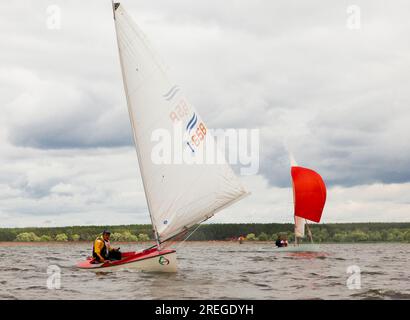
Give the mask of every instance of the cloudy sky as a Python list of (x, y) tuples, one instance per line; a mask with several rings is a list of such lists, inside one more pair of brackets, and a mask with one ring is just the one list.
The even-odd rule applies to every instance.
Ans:
[[(252, 195), (215, 216), (211, 222), (292, 222), (292, 192), (290, 188), (288, 149), (292, 151), (299, 165), (310, 167), (322, 174), (328, 187), (328, 198), (322, 222), (410, 221), (410, 26), (408, 1), (362, 1), (230, 0), (224, 1), (154, 0), (124, 0), (123, 5), (143, 30), (168, 66), (175, 81), (181, 86), (210, 128), (244, 128), (260, 130), (260, 169), (257, 175), (240, 177)], [(0, 227), (150, 223), (131, 133), (123, 88), (110, 1), (16, 1), (0, 3)], [(61, 20), (54, 21), (55, 8), (59, 9)]]

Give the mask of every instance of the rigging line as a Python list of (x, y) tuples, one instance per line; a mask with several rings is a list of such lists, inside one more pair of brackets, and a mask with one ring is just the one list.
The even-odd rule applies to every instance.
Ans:
[[(160, 244), (162, 244), (166, 242), (176, 238), (184, 233), (185, 233), (191, 229), (195, 226), (195, 224), (191, 226), (186, 228), (186, 229), (172, 236), (167, 238), (167, 239), (160, 241)], [(157, 246), (155, 245), (152, 246), (144, 250), (148, 250), (153, 248)], [(207, 218), (199, 222), (199, 225), (203, 222), (209, 219)], [(191, 236), (193, 232), (195, 232), (198, 228), (197, 226), (195, 229), (189, 236)]]
[[(204, 222), (211, 218), (216, 213), (221, 210), (236, 202), (249, 195), (251, 193), (243, 193), (242, 195), (214, 209), (211, 214), (207, 216), (202, 220), (198, 222), (197, 221), (198, 225), (200, 225)], [(161, 244), (172, 239), (194, 227), (196, 223), (188, 227), (187, 228), (187, 229), (172, 236), (164, 240), (160, 241)], [(191, 236), (193, 232), (194, 232), (200, 227), (198, 227), (188, 236)], [(154, 247), (153, 245), (151, 248)]]
[(176, 249), (180, 248), (184, 243), (184, 242), (190, 238), (192, 234), (198, 230), (198, 229), (202, 224), (200, 223), (182, 242), (178, 245)]
[(308, 223), (306, 219), (305, 220), (306, 226), (308, 231), (308, 235), (309, 235), (312, 245), (313, 243), (313, 236)]

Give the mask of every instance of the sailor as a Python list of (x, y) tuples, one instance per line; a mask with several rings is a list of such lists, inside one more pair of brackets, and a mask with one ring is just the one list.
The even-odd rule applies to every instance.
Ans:
[(277, 247), (286, 247), (288, 244), (288, 242), (286, 238), (284, 238), (280, 235), (279, 234), (275, 243)]
[(288, 242), (287, 237), (286, 235), (282, 240), (282, 246), (287, 247), (288, 246)]
[(110, 234), (111, 234), (108, 230), (104, 230), (102, 234), (98, 236), (94, 243), (93, 249), (93, 253), (92, 255), (94, 259), (94, 261), (101, 263), (105, 262), (105, 260), (121, 260), (121, 252), (118, 250), (121, 248), (113, 248), (110, 243)]

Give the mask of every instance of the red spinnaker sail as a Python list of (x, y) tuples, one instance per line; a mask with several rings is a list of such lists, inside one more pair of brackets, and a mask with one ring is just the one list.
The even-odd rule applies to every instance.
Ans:
[(315, 222), (320, 222), (321, 217), (326, 199), (326, 187), (322, 178), (318, 173), (310, 169), (297, 166), (293, 166), (291, 169), (291, 174), (293, 183), (294, 199), (294, 209), (295, 215)]

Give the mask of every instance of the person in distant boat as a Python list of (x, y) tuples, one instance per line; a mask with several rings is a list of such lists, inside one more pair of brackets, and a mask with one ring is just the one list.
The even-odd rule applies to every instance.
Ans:
[(275, 243), (277, 247), (285, 247), (289, 244), (288, 243), (287, 239), (283, 237), (280, 235), (279, 234)]
[(284, 247), (287, 247), (288, 246), (288, 242), (287, 237), (286, 235), (282, 240), (282, 243)]
[(94, 243), (93, 250), (93, 255), (94, 261), (101, 263), (105, 262), (107, 260), (121, 260), (121, 252), (118, 250), (121, 248), (113, 248), (110, 243), (110, 234), (111, 234), (108, 230), (104, 230), (102, 234), (98, 236)]

